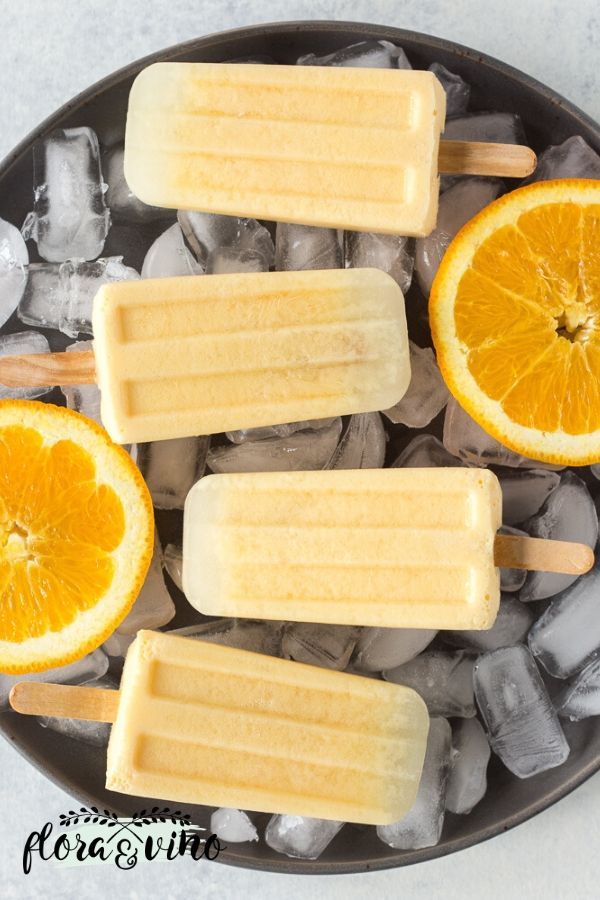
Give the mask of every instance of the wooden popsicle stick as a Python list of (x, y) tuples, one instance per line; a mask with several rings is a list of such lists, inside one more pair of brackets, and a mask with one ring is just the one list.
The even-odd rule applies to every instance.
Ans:
[(8, 700), (12, 709), (21, 714), (71, 718), (111, 723), (115, 721), (119, 700), (119, 694), (117, 690), (25, 681), (13, 685)]
[(460, 141), (449, 141), (441, 140), (438, 159), (438, 169), (439, 173), (454, 174), (487, 175), (491, 176), (523, 178), (531, 174), (536, 167), (537, 159), (533, 150), (523, 145)]
[(61, 384), (90, 384), (96, 382), (95, 363), (93, 351), (61, 352), (0, 357), (0, 384), (9, 387), (50, 386)]
[(494, 550), (495, 564), (499, 567), (579, 575), (587, 573), (594, 566), (594, 552), (589, 546), (580, 543), (498, 534), (495, 539)]

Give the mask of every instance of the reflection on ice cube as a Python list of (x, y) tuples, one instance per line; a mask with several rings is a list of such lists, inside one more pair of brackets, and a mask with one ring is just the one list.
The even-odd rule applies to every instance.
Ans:
[(220, 808), (211, 813), (210, 828), (211, 833), (216, 834), (221, 841), (228, 844), (259, 840), (256, 828), (246, 813), (238, 809)]
[(265, 832), (265, 841), (273, 850), (291, 857), (309, 859), (317, 859), (340, 831), (344, 823), (339, 821), (288, 815), (275, 815), (270, 819)]
[(102, 285), (118, 281), (139, 279), (138, 273), (133, 269), (122, 264), (122, 257), (108, 257), (89, 262), (79, 259), (73, 259), (60, 264), (34, 264), (29, 267), (29, 276), (24, 295), (17, 309), (17, 316), (25, 323), (33, 326), (57, 329), (74, 338), (81, 334), (92, 334), (92, 310), (94, 296)]
[(378, 41), (368, 40), (356, 43), (326, 55), (320, 56), (311, 53), (298, 57), (297, 65), (349, 67), (410, 69), (411, 66), (402, 48), (384, 40)]
[[(83, 384), (81, 385), (60, 385), (61, 390), (66, 400), (67, 407), (75, 410), (102, 425), (101, 414), (101, 397), (99, 387), (95, 384)], [(84, 352), (93, 350), (93, 340), (75, 342), (66, 348), (66, 352)]]
[(303, 270), (340, 268), (342, 264), (342, 250), (337, 230), (330, 228), (324, 228), (288, 223), (278, 222), (276, 231), (275, 264), (277, 270)]
[(102, 177), (98, 139), (91, 128), (82, 127), (55, 130), (46, 138), (34, 144), (34, 211), (28, 215), (23, 227), (23, 236), (36, 240), (39, 256), (50, 262), (60, 262), (73, 258), (93, 260), (101, 254), (110, 224), (110, 215), (105, 203), (104, 193), (106, 188)]
[(393, 277), (405, 295), (411, 285), (414, 262), (414, 239), (402, 236), (350, 231), (345, 231), (344, 237), (345, 266), (354, 268), (371, 267), (380, 269)]
[(328, 469), (340, 469), (379, 468), (383, 466), (386, 448), (386, 435), (380, 415), (375, 412), (351, 416), (347, 428), (326, 467)]
[(484, 796), (487, 788), (487, 768), (491, 753), (489, 744), (482, 726), (477, 719), (460, 719), (452, 725), (452, 763), (447, 787), (445, 805), (447, 810), (456, 814), (468, 814)]
[(297, 432), (287, 437), (279, 437), (256, 441), (248, 441), (236, 445), (232, 444), (210, 447), (207, 457), (207, 464), (213, 473), (315, 470), (325, 468), (337, 446), (342, 428), (341, 418), (337, 418), (329, 427), (316, 431)]
[(422, 428), (429, 424), (442, 410), (448, 402), (450, 395), (438, 367), (432, 348), (421, 348), (409, 340), (411, 379), (407, 392), (395, 406), (382, 412), (393, 424), (402, 424), (412, 428)]
[(305, 663), (338, 670), (346, 668), (355, 646), (359, 629), (351, 626), (317, 624), (313, 623), (294, 622), (288, 624), (283, 632), (282, 650), (284, 657)]
[(229, 248), (241, 251), (256, 251), (265, 259), (265, 270), (272, 266), (274, 259), (274, 248), (271, 236), (266, 227), (254, 219), (243, 218), (192, 211), (180, 211), (178, 213), (178, 221), (187, 242), (198, 263), (205, 268), (210, 254), (221, 248)]
[(117, 630), (122, 635), (134, 635), (141, 629), (156, 629), (168, 623), (175, 616), (175, 606), (166, 587), (162, 570), (162, 551), (157, 533), (155, 533), (154, 551), (150, 566), (144, 583), (138, 596), (126, 618), (121, 622)]
[(450, 768), (452, 747), (451, 742), (452, 734), (450, 725), (445, 718), (435, 717), (431, 719), (424, 765), (416, 800), (410, 811), (400, 820), (391, 824), (377, 827), (377, 835), (383, 842), (396, 849), (418, 849), (433, 846), (439, 842), (443, 826), (446, 790)]
[(419, 285), (425, 297), (429, 296), (432, 284), (442, 259), (451, 241), (462, 227), (477, 213), (499, 196), (504, 190), (503, 183), (498, 179), (492, 178), (470, 177), (461, 179), (440, 196), (437, 221), (434, 231), (428, 237), (416, 239), (415, 270)]
[(466, 82), (457, 74), (451, 72), (442, 65), (436, 62), (429, 66), (429, 71), (433, 72), (442, 85), (446, 95), (446, 118), (450, 119), (465, 113), (468, 105), (471, 90), (470, 85)]
[(600, 179), (600, 155), (591, 148), (582, 136), (572, 136), (559, 145), (550, 146), (539, 155), (535, 171), (526, 182), (564, 178), (581, 178)]
[(471, 718), (476, 713), (473, 690), (473, 658), (468, 656), (462, 651), (450, 653), (444, 651), (428, 650), (411, 660), (395, 668), (384, 670), (383, 675), (386, 681), (411, 687), (420, 695), (426, 704), (431, 715), (438, 715)]
[(154, 506), (160, 509), (183, 509), (186, 497), (193, 484), (203, 476), (205, 468), (209, 441), (207, 436), (201, 436), (141, 443), (137, 445), (137, 463), (150, 491)]
[(15, 226), (0, 218), (0, 328), (7, 321), (14, 312), (23, 295), (27, 279), (27, 267), (29, 260), (29, 256), (25, 242), (20, 232)]
[(600, 570), (596, 568), (581, 577), (552, 601), (541, 617), (536, 621), (529, 634), (529, 645), (533, 654), (549, 673), (558, 678), (565, 678), (582, 668), (600, 655), (600, 616), (597, 611), (600, 594)]
[(145, 257), (141, 272), (141, 278), (153, 278), (172, 277), (202, 274), (204, 270), (187, 247), (179, 224), (175, 223), (165, 230), (151, 245)]
[(511, 772), (520, 778), (527, 778), (563, 763), (569, 755), (569, 747), (545, 687), (529, 650), (521, 645), (514, 647), (499, 649), (480, 656), (475, 667), (474, 678), (476, 699), (486, 727), (491, 747)]
[[(598, 537), (598, 518), (595, 507), (586, 484), (570, 470), (562, 474), (559, 486), (551, 493), (537, 515), (528, 521), (524, 527), (531, 536), (546, 539), (570, 541), (587, 544), (591, 549), (595, 547)], [(527, 601), (543, 599), (553, 596), (573, 584), (577, 580), (577, 575), (541, 572), (529, 572), (525, 584), (520, 593), (520, 600)]]
[(168, 210), (148, 205), (135, 196), (127, 184), (124, 173), (124, 144), (119, 144), (112, 147), (102, 155), (102, 163), (104, 178), (107, 184), (106, 201), (109, 207), (112, 218), (121, 221), (128, 221), (138, 223), (152, 222), (164, 218), (169, 214)]

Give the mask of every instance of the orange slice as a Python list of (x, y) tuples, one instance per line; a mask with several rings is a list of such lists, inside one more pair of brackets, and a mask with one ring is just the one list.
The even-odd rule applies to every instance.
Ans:
[(67, 664), (93, 650), (112, 633), (129, 611), (143, 583), (151, 559), (153, 543), (153, 514), (150, 496), (136, 465), (122, 448), (112, 443), (105, 431), (89, 419), (69, 410), (36, 401), (0, 401), (0, 671), (11, 673), (38, 671)]
[(515, 191), (492, 203), (465, 225), (452, 242), (440, 266), (432, 288), (429, 308), (431, 328), (441, 370), (451, 392), (470, 415), (489, 433), (510, 448), (526, 456), (563, 465), (583, 465), (600, 460), (600, 181), (576, 179), (535, 183)]

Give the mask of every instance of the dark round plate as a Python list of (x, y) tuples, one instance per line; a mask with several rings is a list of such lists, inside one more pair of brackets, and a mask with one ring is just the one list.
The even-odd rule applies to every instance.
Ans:
[[(57, 127), (88, 125), (95, 129), (105, 146), (123, 139), (129, 89), (136, 74), (148, 64), (160, 60), (221, 61), (266, 54), (281, 63), (294, 63), (299, 55), (312, 51), (322, 54), (364, 39), (386, 39), (403, 46), (415, 68), (425, 68), (435, 60), (463, 76), (472, 86), (472, 108), (516, 112), (522, 117), (530, 145), (537, 151), (579, 133), (600, 152), (600, 127), (561, 96), (520, 72), (490, 57), (441, 39), (384, 26), (330, 22), (303, 22), (255, 26), (202, 38), (156, 53), (127, 67), (83, 92), (40, 125), (0, 165), (0, 216), (19, 225), (32, 205), (32, 143)], [(346, 826), (318, 861), (295, 860), (272, 852), (264, 842), (232, 845), (218, 858), (230, 864), (280, 872), (317, 874), (361, 872), (415, 863), (460, 850), (507, 830), (553, 804), (600, 768), (600, 718), (564, 727), (571, 746), (571, 754), (565, 765), (524, 781), (515, 778), (494, 757), (489, 768), (489, 789), (483, 801), (467, 817), (447, 814), (442, 841), (435, 847), (417, 851), (394, 851), (378, 840), (372, 827)], [(16, 749), (50, 779), (82, 802), (108, 808), (126, 815), (149, 805), (149, 801), (108, 792), (104, 789), (105, 753), (41, 728), (36, 720), (9, 712), (0, 715), (0, 730)], [(202, 807), (187, 807), (198, 824), (209, 826), (209, 813)], [(190, 607), (182, 600), (172, 627), (187, 624)], [(268, 815), (252, 816), (262, 834)], [(170, 530), (168, 520), (158, 525)]]

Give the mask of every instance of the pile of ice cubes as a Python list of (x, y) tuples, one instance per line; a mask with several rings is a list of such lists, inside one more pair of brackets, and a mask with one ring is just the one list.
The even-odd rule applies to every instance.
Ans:
[[(449, 395), (437, 366), (426, 320), (426, 300), (441, 259), (453, 236), (469, 218), (513, 186), (495, 178), (443, 177), (437, 228), (423, 240), (284, 224), (149, 207), (132, 195), (123, 176), (123, 143), (102, 145), (90, 127), (57, 130), (35, 145), (33, 208), (21, 230), (0, 219), (0, 326), (0, 355), (86, 349), (92, 340), (92, 299), (100, 284), (115, 280), (192, 274), (371, 266), (386, 270), (407, 293), (413, 379), (405, 397), (393, 408), (378, 413), (281, 424), (214, 435), (148, 443), (130, 449), (149, 486), (158, 514), (154, 556), (143, 590), (130, 613), (104, 645), (79, 662), (29, 678), (116, 687), (123, 658), (138, 629), (168, 627), (178, 606), (193, 615), (181, 596), (181, 531), (183, 502), (192, 484), (208, 472), (397, 467), (490, 466), (500, 478), (504, 501), (504, 526), (511, 532), (597, 544), (600, 466), (568, 472), (521, 457), (488, 436)], [(442, 835), (445, 812), (467, 815), (486, 793), (486, 770), (492, 751), (517, 778), (526, 778), (563, 763), (570, 751), (561, 723), (600, 714), (600, 618), (597, 613), (600, 573), (596, 568), (585, 577), (503, 571), (500, 613), (490, 632), (441, 632), (227, 619), (207, 621), (196, 615), (194, 624), (174, 629), (175, 633), (411, 686), (423, 696), (432, 718), (423, 776), (415, 806), (400, 822), (377, 828), (378, 837), (391, 847), (408, 850), (436, 845)], [(517, 114), (469, 109), (470, 86), (458, 75), (435, 63), (431, 66), (447, 94), (446, 138), (521, 143), (528, 139)], [(276, 814), (265, 829), (264, 840), (274, 851), (303, 859), (317, 859), (341, 830), (343, 822)], [(600, 178), (600, 157), (576, 135), (542, 152), (532, 180), (571, 177)], [(411, 68), (403, 50), (386, 41), (365, 41), (320, 58), (311, 53), (298, 59), (298, 64)], [(227, 843), (259, 840), (257, 829), (245, 811), (221, 808), (212, 814), (211, 827)], [(109, 733), (105, 725), (47, 718), (39, 724), (73, 740), (105, 748)], [(100, 422), (99, 392), (95, 386), (60, 386), (67, 405)], [(5, 710), (12, 678), (0, 675), (0, 704)], [(35, 397), (44, 391), (1, 389), (0, 396)], [(169, 542), (162, 546), (161, 529), (166, 521)]]

